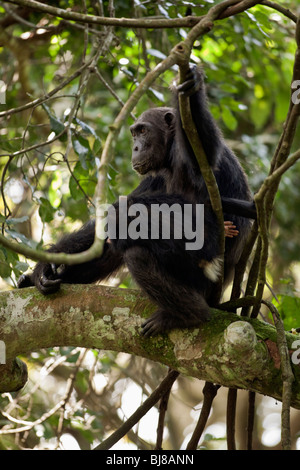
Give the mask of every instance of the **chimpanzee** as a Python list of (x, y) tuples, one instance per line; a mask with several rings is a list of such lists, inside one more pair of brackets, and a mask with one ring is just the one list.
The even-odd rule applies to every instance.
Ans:
[[(102, 256), (87, 263), (69, 266), (38, 263), (32, 274), (20, 277), (19, 288), (34, 285), (44, 294), (56, 292), (62, 283), (89, 283), (104, 279), (113, 274), (125, 263), (136, 282), (160, 308), (143, 324), (143, 333), (147, 336), (154, 335), (173, 328), (194, 326), (210, 318), (207, 300), (211, 298), (218, 275), (219, 263), (218, 229), (216, 219), (209, 204), (207, 190), (194, 154), (183, 131), (178, 110), (171, 108), (154, 108), (144, 112), (131, 128), (133, 139), (132, 166), (144, 178), (141, 183), (128, 197), (128, 207), (142, 203), (148, 212), (154, 204), (178, 204), (182, 209), (185, 204), (191, 204), (194, 209), (197, 204), (205, 203), (204, 232), (204, 245), (201, 250), (186, 251), (186, 238), (177, 239), (172, 231), (170, 239), (117, 239), (106, 238)], [(224, 220), (232, 220), (239, 230), (238, 237), (226, 238), (224, 282), (228, 282), (240, 255), (251, 226), (250, 218), (256, 217), (246, 177), (237, 159), (225, 143), (208, 109), (202, 72), (194, 67), (190, 71), (187, 81), (177, 91), (189, 95), (192, 116), (209, 163), (213, 169), (219, 188), (225, 213)], [(64, 237), (56, 244), (48, 252), (78, 253), (88, 249), (94, 241), (95, 223), (91, 221), (78, 231)], [(115, 210), (119, 212), (119, 203), (114, 203)]]

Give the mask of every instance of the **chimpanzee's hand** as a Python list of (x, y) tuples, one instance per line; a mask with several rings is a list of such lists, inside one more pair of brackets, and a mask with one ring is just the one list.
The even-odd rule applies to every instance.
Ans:
[(203, 87), (204, 80), (203, 73), (196, 65), (191, 65), (188, 72), (186, 77), (186, 81), (176, 87), (179, 94), (183, 94), (188, 97), (193, 95), (194, 94), (202, 87)]
[(62, 282), (62, 275), (65, 268), (63, 264), (58, 267), (56, 265), (43, 263), (38, 263), (35, 268), (31, 275), (22, 275), (18, 282), (18, 288), (23, 288), (31, 286), (35, 286), (42, 294), (46, 295), (54, 293), (58, 291)]
[(20, 288), (24, 288), (32, 286), (34, 286), (34, 284), (32, 280), (30, 275), (26, 275), (25, 274), (21, 275), (17, 282), (17, 287)]

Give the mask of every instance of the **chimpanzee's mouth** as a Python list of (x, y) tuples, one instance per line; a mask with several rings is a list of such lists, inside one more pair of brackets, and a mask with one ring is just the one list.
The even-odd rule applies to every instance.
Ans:
[(138, 173), (142, 175), (146, 173), (147, 173), (147, 166), (145, 164), (137, 163), (132, 165), (133, 169)]

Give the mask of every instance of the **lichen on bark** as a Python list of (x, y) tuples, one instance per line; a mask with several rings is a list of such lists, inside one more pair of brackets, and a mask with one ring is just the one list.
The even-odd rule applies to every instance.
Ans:
[[(281, 372), (270, 344), (276, 348), (276, 331), (274, 327), (264, 322), (240, 317), (234, 314), (212, 309), (211, 321), (192, 329), (173, 330), (166, 334), (151, 338), (145, 338), (140, 334), (142, 321), (155, 310), (155, 306), (137, 290), (129, 290), (100, 286), (64, 285), (59, 293), (46, 297), (39, 294), (35, 288), (31, 288), (0, 293), (0, 340), (5, 341), (7, 361), (12, 361), (19, 355), (28, 353), (45, 347), (62, 346), (76, 346), (126, 352), (144, 357), (164, 364), (184, 374), (229, 387), (243, 388), (281, 399), (282, 387)], [(293, 365), (295, 380), (293, 390), (292, 405), (300, 409), (300, 366)], [(10, 387), (4, 367), (0, 365), (0, 388), (9, 391)], [(286, 333), (288, 344), (291, 351), (291, 345), (297, 336)], [(20, 367), (19, 376), (19, 386), (24, 385), (24, 372)], [(11, 388), (16, 388), (16, 372), (11, 376)]]

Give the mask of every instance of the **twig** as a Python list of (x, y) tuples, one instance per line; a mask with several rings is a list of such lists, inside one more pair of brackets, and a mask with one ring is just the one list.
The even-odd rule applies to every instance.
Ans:
[(55, 414), (61, 407), (64, 403), (64, 399), (62, 399), (50, 410), (45, 413), (38, 419), (32, 422), (31, 422), (24, 426), (19, 428), (0, 430), (0, 435), (14, 434), (21, 433), (25, 432), (30, 430), (36, 426), (44, 422), (51, 416)]
[(249, 391), (248, 394), (248, 414), (247, 435), (247, 450), (252, 450), (253, 442), (254, 419), (255, 415), (255, 400), (256, 396), (255, 392)]
[(58, 444), (63, 431), (64, 415), (65, 417), (66, 406), (69, 401), (71, 397), (72, 392), (74, 388), (74, 384), (76, 379), (76, 377), (83, 362), (87, 354), (88, 350), (86, 349), (82, 349), (76, 362), (74, 370), (72, 372), (69, 377), (67, 382), (63, 405), (61, 407), (59, 420), (57, 428), (57, 440)]
[(257, 221), (255, 221), (252, 227), (251, 232), (248, 238), (238, 263), (235, 268), (235, 273), (233, 285), (231, 295), (231, 300), (236, 299), (240, 297), (241, 293), (241, 287), (246, 269), (249, 258), (253, 250), (253, 248), (257, 239), (258, 232), (258, 228)]
[(232, 312), (239, 308), (253, 306), (255, 302), (256, 298), (253, 296), (246, 296), (244, 297), (232, 299), (231, 300), (218, 305), (218, 309), (229, 312)]
[(45, 95), (26, 104), (19, 107), (0, 112), (0, 117), (6, 117), (19, 112), (24, 111), (33, 107), (35, 107), (45, 102), (50, 99), (53, 95), (57, 94), (59, 91), (65, 87), (75, 79), (80, 76), (85, 69), (91, 66), (92, 62), (93, 64), (94, 57), (89, 61), (82, 66), (75, 72), (58, 86)]
[(187, 446), (187, 450), (196, 450), (200, 439), (207, 422), (211, 409), (212, 404), (215, 397), (220, 386), (206, 381), (203, 391), (204, 398), (200, 416), (191, 438)]
[[(262, 245), (261, 236), (258, 240), (256, 248), (255, 253), (249, 273), (245, 293), (245, 297), (254, 295), (257, 283), (260, 266), (261, 261)], [(242, 308), (241, 316), (249, 316), (250, 312), (250, 306)], [(258, 306), (257, 311), (256, 317), (258, 313), (260, 306), (260, 300), (255, 296), (255, 301), (253, 305)], [(252, 312), (252, 318), (254, 315)]]
[(235, 433), (235, 427), (236, 409), (237, 393), (237, 389), (229, 388), (228, 392), (227, 403), (227, 412), (226, 416), (227, 430), (227, 446), (228, 450), (236, 450)]
[(294, 14), (289, 10), (285, 8), (281, 5), (274, 2), (272, 1), (264, 0), (260, 3), (264, 6), (265, 6), (269, 7), (278, 11), (296, 23), (297, 21), (297, 16)]
[[(112, 88), (109, 84), (104, 78), (96, 66), (93, 71), (97, 77), (103, 84), (120, 105), (122, 108), (125, 104), (115, 91)], [(136, 120), (136, 118), (131, 112), (131, 116), (134, 121)]]
[(171, 390), (173, 383), (170, 383), (170, 384), (169, 388), (166, 388), (165, 392), (161, 398), (159, 406), (159, 417), (157, 431), (157, 438), (156, 443), (155, 450), (162, 450), (163, 433), (165, 417), (168, 405), (169, 398)]
[(160, 399), (164, 395), (167, 389), (169, 390), (179, 375), (179, 372), (171, 370), (166, 377), (157, 388), (145, 401), (131, 416), (125, 423), (104, 441), (93, 450), (105, 450), (109, 449), (125, 435)]
[(52, 409), (45, 413), (38, 419), (32, 422), (27, 422), (24, 420), (18, 420), (3, 412), (1, 413), (9, 420), (18, 424), (24, 424), (23, 427), (1, 430), (0, 431), (0, 435), (15, 434), (22, 433), (28, 431), (32, 429), (36, 426), (46, 421), (50, 417), (56, 413), (59, 409), (65, 406), (70, 397), (73, 388), (73, 384), (76, 377), (76, 374), (83, 360), (87, 350), (83, 350), (76, 363), (76, 368), (74, 372), (70, 377), (66, 388), (66, 392), (64, 398), (57, 403)]

